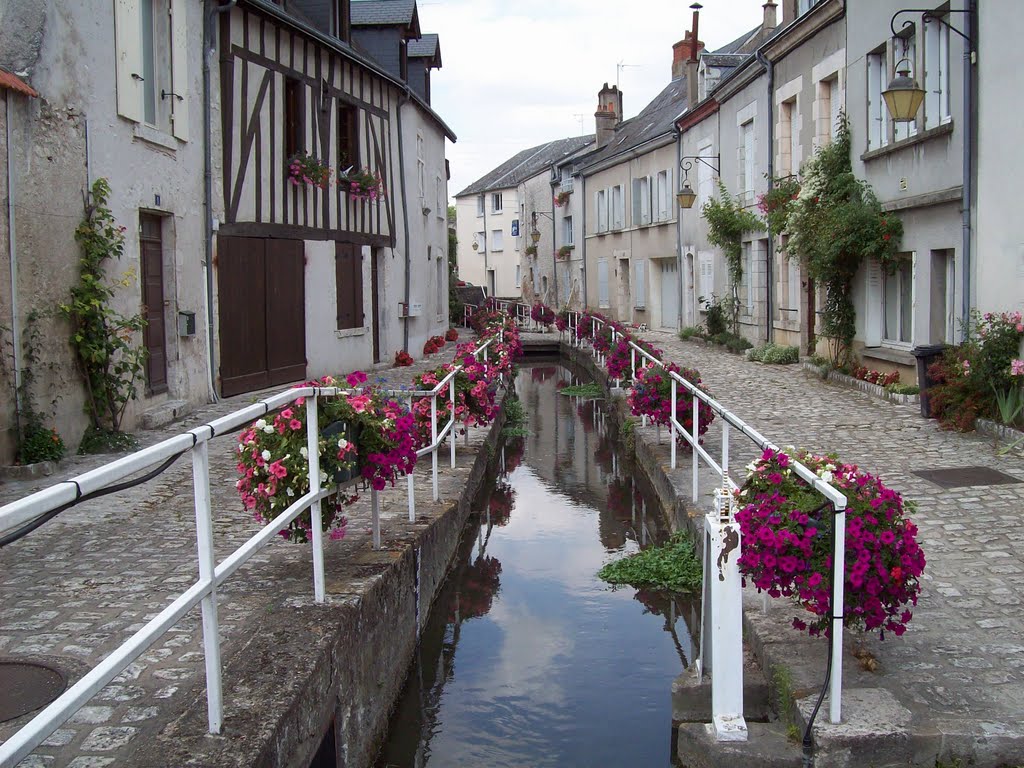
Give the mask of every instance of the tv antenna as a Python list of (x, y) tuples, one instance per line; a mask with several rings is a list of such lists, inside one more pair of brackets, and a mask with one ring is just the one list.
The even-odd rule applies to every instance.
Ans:
[(574, 118), (579, 121), (580, 127), (580, 135), (583, 135), (584, 131), (584, 120), (586, 116), (584, 113), (574, 113)]
[(642, 65), (636, 65), (625, 63), (623, 61), (619, 61), (616, 65), (616, 87), (618, 90), (620, 83), (620, 79), (621, 73), (624, 68), (638, 68)]

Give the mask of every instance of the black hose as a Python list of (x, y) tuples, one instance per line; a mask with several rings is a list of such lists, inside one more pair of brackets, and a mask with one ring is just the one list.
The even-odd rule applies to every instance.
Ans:
[[(814, 746), (812, 736), (813, 725), (824, 698), (829, 688), (833, 655), (833, 644), (830, 639), (828, 646), (826, 671), (824, 680), (820, 694), (808, 721), (802, 740), (802, 768), (814, 768)], [(835, 570), (835, 520), (836, 512), (833, 502), (828, 502), (816, 511), (820, 511), (831, 507), (833, 518), (833, 527), (831, 539), (831, 551), (833, 563), (830, 578), (830, 598), (828, 620), (828, 625), (831, 631), (835, 617), (834, 594)]]
[(66, 510), (80, 503), (134, 487), (154, 478), (166, 470), (187, 451), (182, 451), (165, 460), (160, 466), (143, 476), (132, 480), (105, 487), (78, 497), (69, 502), (43, 514), (10, 533), (0, 537), (0, 549), (15, 542), (34, 531)]

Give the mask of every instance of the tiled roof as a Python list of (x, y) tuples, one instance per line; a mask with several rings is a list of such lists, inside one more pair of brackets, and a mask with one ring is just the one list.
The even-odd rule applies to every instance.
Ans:
[(516, 186), (523, 181), (530, 178), (550, 166), (592, 144), (595, 139), (594, 135), (560, 139), (527, 149), (520, 152), (454, 196), (461, 197), (494, 189), (502, 189)]
[(725, 67), (734, 67), (739, 65), (746, 58), (747, 54), (729, 54), (705, 53), (700, 57), (706, 66)]
[(393, 25), (407, 25), (412, 22), (416, 6), (415, 0), (355, 0), (351, 5), (351, 25), (358, 26)]
[(0, 69), (0, 87), (18, 92), (31, 97), (39, 97), (38, 92), (28, 85), (17, 76), (5, 70)]
[(426, 33), (418, 40), (413, 40), (408, 42), (407, 47), (407, 54), (410, 58), (415, 57), (420, 57), (431, 58), (439, 54), (439, 38), (438, 34), (432, 33)]

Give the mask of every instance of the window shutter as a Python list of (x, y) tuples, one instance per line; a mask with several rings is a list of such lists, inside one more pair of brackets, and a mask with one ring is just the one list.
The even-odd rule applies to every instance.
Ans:
[(115, 0), (114, 11), (115, 30), (117, 109), (119, 114), (136, 122), (141, 122), (143, 118), (142, 95), (142, 75), (141, 14), (138, 0)]
[(634, 269), (635, 295), (634, 308), (643, 310), (646, 306), (646, 260), (637, 260), (634, 264)]
[(865, 347), (880, 347), (882, 335), (883, 284), (881, 267), (877, 260), (869, 259), (866, 263), (866, 290), (864, 339)]
[(189, 98), (187, 58), (188, 49), (187, 40), (187, 3), (182, 0), (170, 0), (171, 40), (171, 72), (172, 90), (176, 96), (171, 97), (172, 113), (172, 130), (175, 137), (183, 141), (188, 141), (189, 135)]
[(637, 226), (643, 223), (642, 196), (642, 179), (632, 179), (632, 186), (631, 202), (632, 208), (632, 225)]
[(365, 326), (365, 315), (364, 310), (363, 287), (362, 250), (361, 246), (351, 246), (351, 275), (353, 303), (353, 314), (355, 321), (355, 327), (360, 328)]
[(608, 265), (606, 261), (602, 260), (597, 263), (598, 280), (599, 306), (604, 307), (609, 307)]

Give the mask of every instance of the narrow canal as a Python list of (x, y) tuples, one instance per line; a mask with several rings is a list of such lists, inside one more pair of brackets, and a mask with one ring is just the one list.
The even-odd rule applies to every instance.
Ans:
[(689, 626), (700, 620), (691, 602), (630, 588), (611, 589), (595, 575), (603, 564), (667, 536), (649, 494), (621, 459), (617, 434), (610, 434), (600, 401), (578, 401), (557, 393), (571, 379), (567, 369), (550, 363), (523, 366), (516, 385), (528, 415), (529, 436), (507, 441), (490, 493), (479, 501), (480, 516), (467, 529), (454, 566), (423, 631), (420, 648), (376, 766), (670, 766), (674, 752), (670, 684), (693, 656)]

